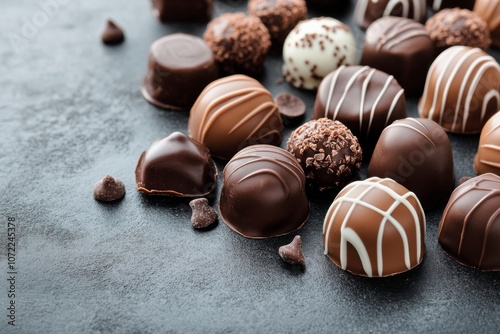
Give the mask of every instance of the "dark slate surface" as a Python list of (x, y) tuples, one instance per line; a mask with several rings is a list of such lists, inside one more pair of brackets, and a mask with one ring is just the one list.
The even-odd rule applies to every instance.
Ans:
[[(163, 25), (153, 20), (147, 0), (107, 1), (59, 0), (60, 6), (48, 8), (50, 16), (44, 17), (40, 3), (26, 0), (3, 1), (0, 8), (0, 161), (1, 245), (6, 243), (7, 216), (15, 217), (17, 232), (16, 328), (7, 325), (7, 251), (3, 246), (0, 253), (1, 282), (0, 287), (0, 333), (103, 333), (268, 332), (279, 333), (302, 332), (498, 332), (500, 328), (500, 275), (462, 267), (446, 255), (437, 243), (437, 230), (442, 208), (427, 212), (427, 251), (423, 264), (415, 270), (388, 279), (370, 279), (355, 277), (337, 268), (322, 254), (321, 231), (323, 217), (334, 196), (313, 196), (311, 219), (301, 231), (307, 264), (305, 271), (288, 267), (278, 256), (277, 247), (292, 240), (293, 235), (267, 240), (247, 240), (232, 232), (222, 222), (212, 230), (201, 232), (192, 229), (189, 222), (191, 211), (186, 200), (144, 197), (135, 191), (133, 171), (139, 155), (151, 142), (176, 130), (187, 132), (188, 113), (159, 110), (142, 100), (138, 89), (145, 67), (149, 45), (158, 38), (174, 31), (202, 34), (204, 25)], [(120, 203), (102, 204), (92, 199), (92, 185), (107, 174), (121, 178), (127, 186), (127, 195)], [(451, 136), (456, 162), (457, 178), (473, 174), (472, 163), (478, 136)], [(284, 91), (300, 94), (307, 102), (310, 117), (314, 96), (275, 82), (281, 75), (281, 59), (274, 55), (269, 60), (261, 79), (274, 94)], [(127, 39), (123, 45), (111, 48), (100, 44), (100, 31), (109, 16), (125, 28)], [(217, 1), (216, 13), (243, 8), (247, 1)], [(352, 6), (329, 14), (351, 24)], [(416, 101), (410, 101), (409, 114), (416, 117)], [(27, 22), (35, 21), (41, 27), (29, 30)], [(215, 208), (221, 184), (219, 175), (219, 190), (211, 199)], [(363, 32), (354, 28), (360, 46)]]

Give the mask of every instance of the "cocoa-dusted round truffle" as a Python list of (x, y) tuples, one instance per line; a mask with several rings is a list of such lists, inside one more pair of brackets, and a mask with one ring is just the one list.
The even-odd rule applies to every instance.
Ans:
[(432, 119), (443, 127), (447, 131), (457, 133), (479, 133), (488, 119), (500, 109), (500, 66), (495, 59), (481, 49), (462, 46), (453, 46), (443, 52), (436, 58), (428, 72), (424, 92), (420, 100), (418, 108), (421, 117)]
[(324, 221), (323, 230), (323, 242), (325, 254), (337, 266), (356, 275), (372, 277), (382, 277), (389, 276), (404, 272), (413, 268), (420, 264), (423, 259), (425, 248), (426, 221), (424, 212), (417, 197), (403, 186), (388, 178), (382, 179), (374, 177), (363, 181), (356, 181), (346, 186), (337, 196), (330, 207)]
[(249, 13), (260, 18), (260, 19), (268, 29), (272, 40), (273, 45), (280, 47), (282, 46), (285, 39), (291, 30), (296, 26), (298, 22), (307, 18), (307, 8), (305, 0), (250, 0), (248, 4), (248, 9)]
[(316, 96), (312, 119), (325, 117), (342, 122), (358, 137), (365, 153), (371, 152), (384, 128), (395, 120), (407, 117), (405, 96), (404, 91), (393, 76), (367, 66), (341, 66), (340, 68), (326, 76), (321, 83)]
[(500, 0), (476, 0), (473, 11), (480, 16), (485, 20), (489, 28), (492, 41), (492, 45), (496, 47), (500, 47)]
[(416, 118), (407, 118), (402, 120), (397, 120), (386, 128), (382, 133), (374, 150), (368, 169), (368, 176), (386, 177), (393, 179), (416, 194), (424, 208), (435, 207), (447, 200), (454, 189), (454, 161), (450, 141), (445, 131), (436, 123), (428, 119)]
[(259, 18), (253, 15), (248, 16), (243, 13), (240, 12), (236, 13), (225, 13), (211, 21), (208, 25), (204, 34), (204, 38), (213, 51), (215, 58), (221, 65), (223, 70), (229, 73), (234, 73), (257, 74), (262, 71), (265, 59), (271, 45), (271, 37), (268, 30)]
[(436, 12), (442, 9), (447, 8), (455, 8), (455, 7), (468, 9), (471, 10), (473, 9), (475, 0), (427, 0), (427, 4), (432, 10)]
[(355, 177), (361, 166), (362, 156), (362, 150), (357, 139), (348, 128), (339, 121), (335, 121), (325, 118), (319, 118), (321, 119), (309, 121), (295, 130), (291, 135), (287, 143), (287, 149), (297, 160), (303, 169), (306, 175), (308, 184), (312, 187), (321, 191), (336, 189), (350, 181)]
[(305, 190), (305, 178), (303, 170), (291, 154), (280, 148), (268, 145), (253, 145), (240, 151), (229, 161), (224, 170), (223, 175), (224, 182), (219, 203), (219, 211), (224, 223), (237, 233), (249, 238), (266, 238), (284, 235), (300, 228), (308, 220), (309, 212), (309, 205)]
[(279, 111), (270, 92), (254, 79), (244, 75), (233, 75), (215, 81), (207, 86), (200, 95), (191, 110), (188, 126), (191, 137), (206, 145), (214, 156), (224, 159), (230, 159), (233, 155), (246, 146), (257, 144), (263, 144), (280, 145), (282, 138), (283, 126)]
[(462, 184), (453, 192), (445, 209), (439, 226), (438, 239), (444, 251), (451, 257), (463, 265), (474, 267), (486, 271), (500, 271), (500, 211), (499, 207), (500, 199), (500, 177), (494, 174), (487, 173), (468, 180)]
[(420, 22), (424, 21), (426, 14), (426, 0), (404, 0), (400, 1), (390, 0), (358, 0), (355, 10), (355, 19), (357, 24), (361, 27), (366, 29), (371, 23), (382, 17), (391, 16), (408, 18)]
[(484, 50), (488, 49), (491, 43), (490, 34), (487, 24), (480, 16), (466, 9), (455, 8), (451, 9), (444, 9), (434, 15), (427, 21), (425, 27), (439, 52), (451, 46), (458, 45), (477, 47)]
[(491, 117), (482, 129), (477, 153), (474, 160), (474, 167), (477, 174), (492, 173), (500, 176), (500, 111)]

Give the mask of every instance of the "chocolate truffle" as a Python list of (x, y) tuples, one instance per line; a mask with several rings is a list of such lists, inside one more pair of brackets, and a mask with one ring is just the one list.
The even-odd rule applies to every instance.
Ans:
[(291, 135), (287, 143), (287, 149), (298, 161), (305, 173), (309, 185), (315, 189), (322, 191), (339, 188), (354, 178), (361, 167), (362, 155), (362, 151), (357, 138), (353, 135), (351, 131), (339, 121), (335, 121), (325, 118), (319, 118), (321, 119), (309, 121), (295, 130)]
[(482, 130), (477, 153), (474, 160), (474, 167), (477, 174), (492, 173), (500, 176), (500, 112), (498, 112), (488, 120)]
[(273, 45), (281, 47), (285, 39), (291, 30), (296, 26), (298, 22), (307, 18), (307, 7), (304, 0), (250, 0), (248, 4), (248, 9), (249, 13), (260, 18), (260, 19), (268, 29), (272, 40)]
[(183, 197), (194, 197), (207, 195), (216, 187), (217, 175), (217, 169), (208, 149), (198, 142), (179, 132), (175, 132), (167, 137), (155, 142), (145, 151), (141, 155), (135, 170), (136, 186), (139, 191), (147, 194), (156, 195), (167, 195)]
[(366, 180), (353, 182), (344, 188), (337, 196), (329, 209), (324, 222), (323, 231), (323, 241), (325, 253), (334, 264), (356, 275), (372, 277), (382, 277), (394, 275), (411, 269), (420, 264), (424, 256), (426, 224), (424, 212), (415, 194), (391, 179), (381, 179), (374, 177)]
[(152, 104), (162, 108), (171, 109), (190, 108), (204, 87), (218, 78), (218, 68), (211, 50), (203, 39), (193, 36), (179, 33), (164, 37), (154, 42), (150, 49), (147, 73), (143, 80), (141, 90), (143, 97)]
[(208, 22), (212, 16), (213, 6), (213, 0), (152, 0), (153, 12), (154, 16), (158, 18), (162, 22)]
[(420, 22), (424, 21), (426, 14), (426, 0), (358, 0), (355, 10), (355, 19), (357, 24), (361, 27), (366, 29), (371, 23), (382, 17), (391, 16), (408, 18)]
[(333, 18), (321, 17), (300, 22), (290, 33), (285, 41), (283, 49), (283, 73), (287, 81), (295, 87), (306, 89), (317, 89), (322, 79), (329, 73), (342, 65), (355, 65), (357, 57), (357, 48), (355, 39), (348, 26)]
[(386, 177), (393, 179), (416, 194), (424, 208), (434, 207), (447, 200), (454, 188), (454, 165), (451, 145), (448, 137), (444, 130), (436, 123), (428, 119), (407, 118), (407, 119), (395, 121), (383, 131), (373, 153), (368, 169), (368, 176)]
[(121, 27), (118, 26), (115, 22), (110, 19), (108, 19), (106, 23), (106, 25), (101, 35), (102, 42), (107, 45), (116, 45), (121, 43), (124, 41), (125, 37), (124, 33)]
[(475, 5), (473, 11), (485, 20), (489, 28), (492, 41), (492, 44), (496, 47), (500, 47), (500, 0), (476, 0)]
[(257, 144), (263, 144), (280, 145), (282, 138), (283, 127), (278, 107), (274, 102), (271, 93), (257, 81), (245, 75), (234, 75), (214, 81), (205, 88), (198, 98), (191, 110), (188, 127), (191, 137), (201, 142), (208, 147), (214, 156), (224, 159), (230, 159), (233, 155), (246, 146)]
[(119, 179), (113, 177), (108, 175), (101, 180), (95, 183), (93, 190), (93, 194), (95, 199), (99, 201), (107, 202), (114, 201), (118, 200), (124, 197), (125, 193), (125, 186), (123, 182)]
[(219, 209), (222, 219), (226, 225), (236, 232), (248, 238), (266, 238), (284, 235), (300, 228), (308, 220), (309, 208), (305, 190), (305, 175), (300, 166), (292, 155), (280, 148), (268, 145), (255, 145), (246, 148), (237, 153), (228, 163), (224, 169), (223, 176), (224, 181), (219, 204)]
[(454, 8), (452, 9), (444, 9), (433, 16), (427, 21), (425, 27), (439, 52), (451, 46), (458, 45), (477, 47), (484, 50), (488, 49), (491, 43), (490, 34), (487, 24), (481, 17), (467, 9)]
[(453, 46), (440, 54), (429, 69), (423, 95), (419, 103), (419, 113), (422, 117), (431, 119), (438, 123), (447, 131), (457, 133), (479, 133), (487, 120), (500, 109), (500, 66), (494, 59), (481, 49), (462, 46)]
[(471, 10), (473, 9), (475, 0), (427, 0), (427, 4), (432, 10), (437, 12), (438, 11), (444, 8), (452, 8), (456, 7), (463, 8)]
[(486, 271), (500, 271), (500, 211), (499, 207), (500, 199), (500, 177), (491, 173), (487, 173), (471, 179), (459, 186), (452, 194), (446, 207), (439, 226), (438, 238), (439, 242), (446, 253), (461, 264), (477, 268)]
[(405, 94), (413, 96), (420, 95), (424, 86), (426, 73), (434, 59), (435, 53), (434, 45), (422, 24), (413, 21), (409, 19), (396, 17), (384, 17), (374, 22), (366, 31), (364, 46), (361, 64), (373, 67), (394, 76), (397, 81), (405, 90)]
[(407, 117), (405, 96), (404, 91), (393, 76), (367, 66), (342, 66), (337, 70), (331, 73), (323, 79), (317, 93), (312, 119), (316, 119), (324, 117), (339, 121), (346, 125), (359, 139), (365, 152), (372, 150), (375, 145), (380, 134), (384, 128), (395, 120)]
[(231, 74), (236, 73), (257, 74), (262, 71), (265, 59), (271, 45), (271, 38), (269, 32), (259, 18), (253, 15), (247, 16), (243, 13), (225, 13), (215, 19), (209, 23), (204, 34), (204, 38), (211, 48), (217, 61), (221, 64), (223, 70)]

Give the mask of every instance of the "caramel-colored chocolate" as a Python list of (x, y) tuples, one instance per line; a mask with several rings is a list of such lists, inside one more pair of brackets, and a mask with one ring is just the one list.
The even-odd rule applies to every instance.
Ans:
[(490, 118), (483, 128), (481, 134), (477, 153), (474, 160), (474, 167), (477, 174), (493, 173), (500, 176), (500, 111)]

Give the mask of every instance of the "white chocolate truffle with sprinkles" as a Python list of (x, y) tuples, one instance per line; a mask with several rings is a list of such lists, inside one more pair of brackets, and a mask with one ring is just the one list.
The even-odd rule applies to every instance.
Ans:
[(290, 33), (285, 41), (283, 49), (283, 73), (287, 81), (295, 87), (306, 89), (317, 89), (322, 79), (328, 74), (343, 65), (355, 65), (357, 57), (357, 48), (355, 39), (348, 26), (335, 19), (326, 17), (321, 17), (303, 21), (296, 26)]

